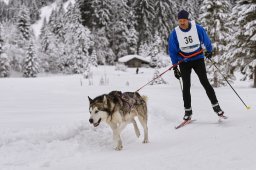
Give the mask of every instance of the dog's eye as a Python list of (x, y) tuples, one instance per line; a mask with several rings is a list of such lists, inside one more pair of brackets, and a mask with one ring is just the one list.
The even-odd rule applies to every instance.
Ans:
[(98, 112), (98, 110), (96, 110), (95, 113), (96, 115)]

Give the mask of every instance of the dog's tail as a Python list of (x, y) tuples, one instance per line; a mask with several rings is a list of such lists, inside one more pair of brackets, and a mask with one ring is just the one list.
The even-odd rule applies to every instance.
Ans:
[(148, 97), (144, 95), (142, 96), (141, 96), (143, 100), (147, 103), (148, 99)]

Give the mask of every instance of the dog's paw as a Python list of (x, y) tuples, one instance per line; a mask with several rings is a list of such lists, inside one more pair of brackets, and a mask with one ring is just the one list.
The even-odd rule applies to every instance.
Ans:
[(114, 150), (119, 151), (123, 149), (123, 147), (124, 146), (120, 145), (114, 148), (116, 149)]
[(146, 144), (144, 143), (149, 143), (149, 141), (150, 140), (147, 139), (143, 140), (142, 144), (143, 143)]
[(136, 132), (136, 135), (139, 139), (140, 135), (140, 132)]

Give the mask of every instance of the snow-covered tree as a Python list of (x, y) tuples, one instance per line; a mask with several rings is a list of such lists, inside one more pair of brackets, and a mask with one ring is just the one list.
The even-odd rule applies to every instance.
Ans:
[(158, 62), (158, 57), (157, 59), (156, 55), (152, 55), (154, 56), (151, 56), (150, 61), (150, 67), (155, 68), (156, 67)]
[[(153, 77), (153, 79), (156, 79), (150, 83), (150, 85), (161, 84), (167, 84), (167, 82), (161, 77), (159, 77), (160, 73), (158, 70), (155, 70)], [(157, 78), (158, 77), (160, 78)]]
[(49, 38), (49, 34), (51, 34), (49, 27), (47, 24), (46, 18), (44, 18), (41, 30), (40, 37), (39, 36), (40, 40), (43, 53), (44, 52), (48, 51), (49, 50), (49, 46), (51, 42)]
[(197, 20), (199, 18), (200, 10), (199, 10), (201, 5), (204, 0), (180, 0), (178, 6), (177, 4), (178, 8), (179, 11), (183, 9), (189, 12), (190, 15), (189, 16), (190, 19), (193, 20)]
[(177, 20), (177, 1), (163, 0), (156, 0), (154, 5), (155, 11), (155, 17), (153, 23), (154, 34), (158, 34), (161, 38), (162, 40), (160, 46), (162, 48), (160, 49), (165, 51), (167, 49), (167, 45), (168, 41), (167, 40), (171, 30), (176, 26)]
[(22, 71), (23, 63), (26, 52), (28, 48), (29, 41), (33, 39), (34, 37), (32, 30), (30, 28), (31, 25), (29, 11), (27, 7), (23, 5), (20, 8), (19, 15), (18, 13), (17, 20), (17, 24), (16, 22), (17, 27), (17, 31), (14, 35), (13, 44), (14, 45), (16, 49), (13, 49), (16, 54), (12, 55), (13, 56), (12, 65), (16, 64), (18, 65), (14, 67), (21, 67), (19, 68), (15, 68), (19, 71)]
[(0, 22), (2, 22), (8, 20), (8, 8), (7, 4), (3, 1), (0, 1)]
[(129, 29), (127, 29), (125, 34), (126, 34), (127, 41), (128, 47), (128, 54), (137, 54), (137, 50), (138, 38), (138, 33), (135, 29), (133, 25), (131, 25)]
[(91, 32), (88, 28), (83, 26), (81, 22), (81, 16), (80, 11), (78, 7), (78, 3), (75, 3), (74, 7), (70, 8), (71, 12), (68, 14), (70, 15), (65, 18), (69, 20), (67, 20), (64, 28), (66, 33), (65, 38), (64, 36), (66, 48), (65, 49), (65, 54), (66, 58), (70, 58), (71, 62), (72, 73), (79, 73), (77, 74), (83, 73), (88, 64), (90, 55), (89, 50), (93, 44), (92, 38), (91, 36)]
[(110, 47), (109, 48), (110, 44), (109, 40), (106, 36), (106, 32), (104, 28), (100, 28), (102, 29), (98, 29), (98, 31), (93, 33), (94, 37), (93, 39), (94, 43), (93, 50), (97, 51), (96, 52), (97, 60), (98, 64), (102, 65), (105, 64), (113, 64), (114, 62), (115, 57), (114, 53)]
[(256, 0), (238, 0), (233, 8), (230, 20), (228, 24), (233, 26), (232, 28), (233, 30), (230, 35), (229, 40), (228, 50), (226, 54), (231, 60), (230, 64), (232, 64), (237, 67), (240, 67), (240, 69), (245, 76), (242, 80), (250, 79), (254, 79), (254, 87), (256, 87), (256, 28), (256, 11), (255, 13), (256, 5)]
[(161, 46), (161, 39), (157, 34), (154, 36), (154, 40), (150, 47), (150, 48), (149, 52), (150, 50), (149, 56), (151, 57), (150, 66), (153, 67), (158, 67), (158, 69), (161, 65), (158, 63), (160, 62), (158, 56), (157, 58), (157, 54), (161, 53), (160, 52)]
[(101, 28), (105, 26), (109, 23), (111, 15), (111, 11), (112, 7), (111, 1), (103, 0), (93, 0), (91, 4), (94, 11), (92, 15), (92, 19), (93, 23), (92, 24), (98, 28)]
[(125, 55), (129, 54), (131, 53), (129, 52), (134, 50), (134, 43), (136, 43), (136, 52), (137, 50), (137, 31), (133, 29), (135, 28), (135, 16), (134, 9), (126, 4), (125, 1), (118, 1), (115, 4), (113, 0), (112, 4), (113, 6), (113, 14), (111, 18), (112, 19), (109, 23), (108, 27), (106, 27), (106, 30), (107, 36), (109, 40), (110, 46), (115, 55), (115, 61), (119, 60), (117, 59), (124, 56)]
[[(215, 64), (221, 71), (226, 77), (227, 79), (231, 79), (231, 75), (227, 74), (224, 57), (223, 56), (225, 49), (226, 51), (227, 42), (227, 38), (229, 34), (229, 29), (226, 24), (225, 24), (228, 18), (230, 13), (230, 9), (231, 5), (229, 0), (218, 0), (214, 1), (208, 0), (204, 0), (200, 9), (200, 14), (199, 19), (201, 23), (207, 31), (210, 38), (212, 42), (213, 48), (213, 56), (214, 56), (212, 60), (216, 63)], [(225, 82), (222, 76), (210, 61), (207, 60), (207, 65), (208, 69), (207, 70), (210, 74), (209, 78), (212, 83), (213, 81), (213, 85), (214, 87), (218, 87), (221, 85), (225, 83)]]
[(31, 26), (30, 21), (29, 10), (26, 8), (28, 7), (22, 6), (19, 13), (18, 17), (18, 21), (17, 25), (20, 32), (22, 36), (26, 41), (30, 39), (30, 24)]
[(63, 7), (63, 3), (61, 3), (56, 9), (52, 10), (51, 14), (49, 18), (49, 26), (52, 33), (54, 33), (54, 35), (56, 35), (59, 40), (63, 42), (64, 40), (64, 36), (66, 32), (65, 33), (64, 27), (66, 23), (65, 24), (64, 15), (65, 12)]
[(2, 34), (3, 30), (2, 24), (0, 24), (0, 77), (8, 77), (10, 74), (10, 65), (8, 57), (6, 54), (5, 52), (4, 54), (3, 47), (4, 42)]
[(93, 26), (92, 21), (93, 23), (93, 18), (92, 16), (94, 12), (94, 10), (92, 6), (93, 0), (78, 0), (77, 3), (79, 4), (79, 8), (81, 12), (81, 16), (82, 22), (83, 25), (88, 27), (90, 30)]
[(3, 26), (3, 31), (2, 35), (5, 42), (4, 49), (5, 53), (6, 53), (9, 59), (11, 67), (11, 71), (12, 70), (20, 72), (22, 69), (22, 62), (26, 53), (25, 45), (27, 44), (23, 43), (20, 42), (23, 42), (23, 38), (21, 36), (20, 32), (18, 31), (17, 24), (12, 22), (5, 22), (1, 25)]
[(97, 67), (98, 66), (97, 61), (97, 54), (95, 50), (93, 50), (91, 55), (90, 58), (90, 64), (93, 66)]
[(51, 32), (50, 26), (47, 22), (45, 18), (41, 29), (40, 40), (39, 38), (40, 44), (40, 49), (41, 67), (45, 70), (43, 71), (48, 72), (55, 73), (60, 72), (60, 66), (59, 68), (60, 63), (60, 59), (62, 54), (59, 49), (60, 45), (57, 40), (57, 38), (54, 33)]
[(148, 57), (150, 53), (151, 46), (149, 44), (145, 43), (141, 45), (140, 46), (139, 51), (139, 55), (143, 56), (144, 57)]
[(7, 55), (5, 54), (7, 53), (0, 52), (0, 77), (8, 77), (10, 74), (10, 62)]
[(154, 0), (135, 0), (133, 6), (135, 10), (135, 14), (137, 19), (136, 28), (139, 34), (138, 41), (138, 47), (137, 52), (139, 52), (139, 47), (146, 42), (150, 42), (152, 40), (153, 36), (153, 20), (155, 17), (155, 11), (154, 4)]
[(33, 42), (31, 40), (29, 47), (27, 51), (27, 55), (24, 61), (23, 68), (23, 76), (26, 77), (37, 77), (35, 76), (39, 73), (39, 69), (38, 60), (35, 53), (34, 46)]
[(0, 54), (3, 53), (3, 44), (4, 42), (3, 37), (2, 33), (3, 35), (3, 26), (0, 22)]

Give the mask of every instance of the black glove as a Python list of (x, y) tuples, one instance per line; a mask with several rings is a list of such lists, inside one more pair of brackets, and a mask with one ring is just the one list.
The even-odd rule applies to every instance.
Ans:
[(207, 59), (211, 59), (212, 57), (212, 52), (205, 51), (207, 52), (205, 52), (205, 56)]
[(180, 79), (181, 75), (181, 74), (178, 68), (177, 67), (177, 66), (173, 68), (175, 77), (178, 79)]

